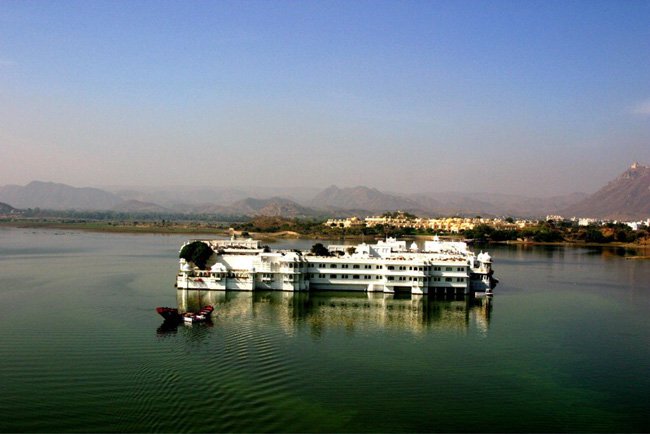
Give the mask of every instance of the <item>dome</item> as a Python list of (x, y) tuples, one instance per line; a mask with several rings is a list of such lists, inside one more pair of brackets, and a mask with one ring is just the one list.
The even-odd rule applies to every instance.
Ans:
[(418, 247), (415, 241), (411, 244), (410, 249), (410, 250), (416, 252), (418, 251)]

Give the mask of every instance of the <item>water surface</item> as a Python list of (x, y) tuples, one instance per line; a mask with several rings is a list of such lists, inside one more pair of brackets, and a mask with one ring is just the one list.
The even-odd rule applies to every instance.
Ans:
[[(617, 250), (552, 247), (490, 247), (500, 283), (492, 299), (401, 297), (353, 293), (254, 293), (177, 291), (173, 286), (178, 250), (186, 236), (114, 234), (1, 228), (0, 233), (0, 385), (0, 432), (111, 432), (304, 431), (410, 432), (414, 431), (473, 432), (574, 432), (649, 431), (650, 289), (650, 262), (625, 260)], [(160, 304), (192, 308), (210, 302), (217, 307), (211, 325), (164, 327), (153, 309)], [(308, 248), (313, 241), (286, 241), (273, 247)]]

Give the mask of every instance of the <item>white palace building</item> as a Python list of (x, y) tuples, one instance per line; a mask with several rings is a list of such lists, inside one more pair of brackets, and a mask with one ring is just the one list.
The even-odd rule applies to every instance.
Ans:
[(192, 263), (182, 259), (176, 281), (177, 289), (226, 290), (251, 291), (256, 290), (296, 291), (327, 290), (422, 294), (466, 294), (478, 292), (490, 293), (498, 281), (492, 277), (492, 261), (490, 255), (482, 252), (477, 255), (470, 251), (464, 242), (441, 241), (437, 236), (431, 241), (426, 241), (421, 251), (414, 241), (407, 249), (407, 243), (392, 238), (372, 244), (362, 243), (356, 246), (344, 245), (329, 245), (327, 256), (318, 256), (308, 251), (284, 250), (271, 250), (260, 245), (259, 241), (250, 239), (212, 240), (198, 240), (210, 246), (214, 252), (208, 261), (205, 270), (201, 270)]

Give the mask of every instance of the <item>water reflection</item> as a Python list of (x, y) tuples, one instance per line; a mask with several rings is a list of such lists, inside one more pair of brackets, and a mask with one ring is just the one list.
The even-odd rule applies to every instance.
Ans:
[(493, 300), (489, 297), (462, 296), (449, 298), (438, 298), (405, 294), (399, 295), (375, 293), (341, 292), (253, 292), (178, 290), (177, 296), (179, 311), (195, 311), (208, 304), (215, 306), (214, 318), (220, 321), (272, 321), (281, 327), (290, 336), (298, 329), (308, 327), (314, 336), (319, 336), (327, 329), (342, 329), (351, 333), (358, 329), (397, 329), (409, 331), (416, 334), (434, 330), (448, 330), (465, 332), (471, 327), (484, 334), (488, 332)]
[[(618, 246), (596, 245), (550, 245), (528, 244), (508, 244), (510, 245), (492, 246), (488, 247), (493, 251), (499, 253), (508, 252), (506, 256), (513, 256), (519, 259), (526, 260), (530, 259), (531, 254), (548, 259), (561, 261), (570, 256), (583, 254), (589, 256), (600, 256), (604, 258), (617, 258), (633, 256), (642, 256), (650, 254), (650, 246)], [(504, 259), (499, 256), (499, 260)]]
[(178, 332), (180, 326), (182, 330), (186, 330), (189, 328), (195, 328), (201, 330), (205, 328), (209, 328), (214, 326), (214, 324), (211, 320), (206, 322), (191, 324), (193, 323), (185, 323), (181, 321), (165, 320), (161, 324), (156, 331), (158, 336), (163, 337), (171, 335), (176, 335)]

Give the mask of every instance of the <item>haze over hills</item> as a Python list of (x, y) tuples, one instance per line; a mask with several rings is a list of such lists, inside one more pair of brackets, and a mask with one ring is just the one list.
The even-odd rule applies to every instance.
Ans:
[(75, 209), (92, 210), (109, 210), (123, 202), (121, 198), (113, 194), (100, 189), (86, 187), (78, 188), (59, 183), (34, 181), (25, 186), (9, 185), (0, 187), (0, 200), (7, 203), (16, 208), (39, 208), (57, 210)]
[(634, 163), (625, 172), (592, 195), (577, 203), (562, 210), (565, 215), (574, 215), (597, 218), (610, 219), (647, 219), (650, 215), (650, 167)]
[(130, 200), (125, 200), (112, 208), (112, 211), (124, 212), (147, 213), (171, 213), (172, 211), (170, 209), (154, 203), (149, 202), (145, 202), (133, 199), (128, 199)]
[[(57, 183), (34, 181), (25, 186), (8, 185), (0, 188), (0, 200), (15, 208), (37, 208), (59, 210), (108, 210), (139, 213), (208, 214), (227, 216), (339, 217), (354, 215), (364, 216), (389, 211), (401, 210), (424, 216), (447, 215), (487, 216), (504, 215), (523, 217), (543, 217), (549, 214), (560, 214), (566, 216), (634, 219), (647, 218), (650, 214), (650, 168), (635, 163), (632, 167), (602, 189), (589, 197), (583, 193), (573, 193), (561, 196), (540, 198), (492, 193), (469, 193), (435, 192), (423, 194), (410, 194), (389, 193), (363, 186), (340, 188), (333, 185), (321, 191), (307, 188), (262, 188), (256, 193), (253, 188), (194, 188), (190, 187), (140, 190), (136, 187), (111, 193), (98, 188), (79, 188)], [(277, 193), (269, 197), (263, 197), (263, 191)]]
[(420, 209), (421, 205), (417, 202), (408, 198), (380, 192), (379, 190), (362, 186), (341, 189), (336, 186), (332, 185), (315, 196), (310, 203), (311, 207), (320, 208), (328, 207), (342, 209), (359, 209), (371, 211), (379, 211), (402, 210), (408, 211), (413, 210)]
[(301, 217), (315, 217), (320, 215), (319, 211), (302, 206), (295, 202), (288, 199), (277, 197), (273, 197), (268, 199), (261, 199), (249, 198), (238, 201), (228, 206), (220, 205), (201, 205), (192, 207), (193, 212), (204, 214), (216, 214), (221, 215), (244, 216)]
[(541, 217), (551, 214), (556, 214), (561, 210), (580, 201), (589, 195), (582, 193), (571, 193), (566, 195), (549, 197), (529, 197), (517, 195), (494, 193), (465, 193), (444, 192), (413, 195), (412, 198), (420, 203), (431, 203), (439, 205), (430, 208), (437, 209), (439, 213), (446, 215), (462, 214), (467, 215), (501, 215), (524, 216), (537, 216)]
[(146, 202), (155, 203), (168, 208), (182, 209), (189, 206), (207, 204), (231, 204), (248, 198), (261, 199), (267, 199), (273, 197), (281, 197), (295, 201), (304, 205), (312, 199), (320, 190), (306, 187), (291, 187), (285, 188), (263, 187), (193, 187), (187, 186), (149, 187), (133, 186), (128, 188), (111, 186), (102, 188), (109, 191), (123, 199), (131, 199)]

